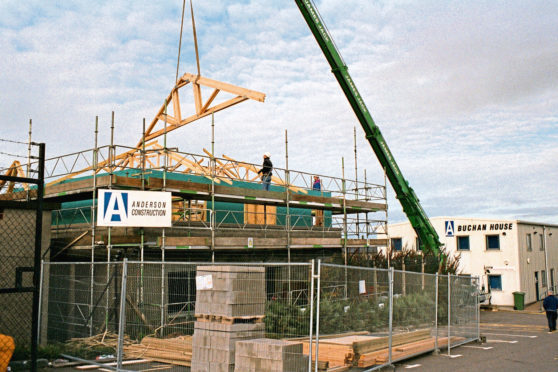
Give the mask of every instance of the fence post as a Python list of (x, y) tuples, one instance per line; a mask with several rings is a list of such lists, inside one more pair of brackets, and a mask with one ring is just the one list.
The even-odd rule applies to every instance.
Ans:
[(44, 259), (42, 259), (41, 262), (40, 274), (39, 287), (39, 297), (38, 310), (37, 331), (37, 347), (40, 343), (41, 325), (42, 318), (41, 314), (42, 310), (43, 292), (44, 272)]
[(393, 295), (394, 273), (394, 268), (390, 267), (388, 272), (389, 292), (389, 323), (388, 346), (388, 360), (390, 366), (392, 363), (392, 341), (393, 319)]
[(435, 343), (434, 354), (438, 354), (439, 353), (438, 342), (438, 317), (439, 297), (438, 293), (439, 289), (439, 277), (438, 273), (436, 273), (435, 280)]
[(38, 167), (36, 207), (35, 224), (35, 232), (33, 268), (33, 290), (32, 305), (31, 348), (31, 371), (37, 371), (37, 362), (38, 346), (37, 341), (39, 332), (38, 328), (39, 316), (39, 300), (40, 292), (39, 294), (42, 247), (43, 215), (44, 181), (45, 165), (45, 143), (39, 143), (39, 156)]
[(317, 290), (316, 313), (316, 349), (315, 368), (315, 372), (318, 372), (319, 338), (320, 311), (320, 287), (321, 263), (321, 259), (318, 259), (317, 277)]
[(448, 352), (448, 356), (452, 355), (451, 354), (451, 303), (451, 276), (448, 272), (447, 276), (448, 280), (448, 312), (447, 310), (448, 318)]
[(479, 297), (480, 293), (479, 291), (480, 279), (478, 276), (475, 284), (476, 290), (476, 296), (475, 306), (476, 304), (475, 310), (477, 314), (477, 341), (480, 341), (480, 299)]
[(126, 317), (126, 313), (125, 309), (126, 305), (126, 298), (127, 276), (127, 258), (124, 258), (123, 263), (121, 283), (120, 313), (119, 318), (118, 340), (117, 353), (117, 370), (122, 369), (123, 349), (123, 342), (125, 329)]
[[(312, 369), (312, 344), (313, 330), (314, 298), (314, 271), (315, 261), (313, 258), (311, 261), (311, 271), (310, 278), (311, 282), (310, 285), (311, 286), (309, 299), (310, 303), (310, 313), (309, 334), (309, 350), (308, 371), (310, 372)], [(317, 355), (316, 358), (317, 360)]]

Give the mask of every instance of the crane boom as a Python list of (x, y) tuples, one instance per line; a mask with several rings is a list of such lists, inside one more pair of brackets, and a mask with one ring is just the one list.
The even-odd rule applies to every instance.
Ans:
[(379, 128), (375, 123), (352, 79), (345, 64), (316, 8), (311, 0), (295, 0), (297, 5), (332, 69), (333, 73), (341, 87), (360, 123), (365, 132), (367, 138), (380, 163), (385, 169), (386, 174), (400, 202), (403, 209), (415, 231), (426, 252), (440, 253), (441, 244), (437, 233), (430, 222), (415, 193), (403, 176)]

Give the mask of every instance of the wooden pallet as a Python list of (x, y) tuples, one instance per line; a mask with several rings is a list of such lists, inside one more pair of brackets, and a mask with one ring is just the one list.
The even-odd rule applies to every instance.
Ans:
[(227, 324), (250, 323), (262, 323), (265, 317), (264, 315), (256, 316), (246, 316), (232, 317), (219, 315), (207, 314), (195, 314), (197, 321), (202, 322), (214, 322)]

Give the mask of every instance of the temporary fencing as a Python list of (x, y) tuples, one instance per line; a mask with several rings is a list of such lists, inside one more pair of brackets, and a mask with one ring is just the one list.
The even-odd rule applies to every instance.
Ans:
[[(43, 198), (45, 145), (29, 141), (27, 148), (28, 152), (26, 165), (12, 157), (19, 158), (11, 152), (21, 152), (23, 143), (0, 138), (4, 151), (0, 151), (0, 371), (6, 371), (13, 355), (25, 355), (28, 360), (26, 366), (29, 370), (36, 371), (38, 329), (37, 325), (40, 304), (39, 299), (39, 280), (41, 265), (41, 257), (45, 250), (45, 237), (43, 233), (43, 225), (51, 224), (48, 210), (53, 207), (45, 204)], [(6, 146), (16, 145), (13, 150)], [(36, 159), (31, 167), (31, 159)], [(38, 156), (31, 155), (38, 152)]]
[(361, 370), (373, 370), (419, 354), (443, 349), (450, 353), (452, 347), (479, 339), (478, 279), (470, 276), (436, 275), (385, 269), (333, 265), (314, 260), (308, 263), (282, 263), (132, 262), (125, 260), (120, 262), (102, 263), (43, 263), (42, 302), (49, 305), (41, 313), (41, 344), (65, 343), (65, 356), (76, 360), (91, 359), (98, 355), (114, 355), (117, 361), (107, 369), (122, 370), (127, 366), (123, 359), (137, 358), (134, 370), (153, 368), (152, 362), (169, 363), (190, 367), (192, 371), (231, 370), (252, 370), (310, 371), (348, 365)]

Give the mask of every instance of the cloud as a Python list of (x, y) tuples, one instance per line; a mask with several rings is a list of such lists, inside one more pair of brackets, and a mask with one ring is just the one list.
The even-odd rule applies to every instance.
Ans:
[[(557, 4), (542, 1), (497, 3), (489, 2), (437, 2), (326, 0), (316, 3), (348, 66), (353, 78), (406, 178), (415, 190), (429, 215), (461, 215), (497, 217), (526, 216), (533, 220), (556, 221), (558, 213), (547, 207), (557, 198), (556, 141), (558, 134), (558, 64), (558, 46), (554, 39), (558, 15)], [(26, 140), (29, 116), (34, 120), (34, 139), (46, 142), (48, 157), (93, 147), (95, 115), (100, 115), (99, 143), (108, 144), (111, 110), (116, 112), (115, 142), (132, 146), (140, 138), (143, 117), (149, 122), (174, 84), (181, 10), (179, 2), (150, 2), (100, 1), (93, 8), (85, 0), (57, 5), (50, 2), (17, 2), (9, 0), (0, 3), (0, 48), (5, 56), (0, 61), (0, 123), (3, 136)], [(277, 167), (285, 164), (285, 129), (288, 133), (289, 168), (304, 171), (340, 176), (343, 157), (348, 177), (354, 177), (353, 127), (357, 128), (359, 179), (366, 168), (368, 181), (382, 184), (384, 175), (345, 97), (294, 3), (255, 1), (194, 1), (202, 75), (266, 93), (266, 103), (248, 101), (215, 115), (217, 153), (257, 163), (264, 151), (270, 151)], [(186, 152), (200, 153), (211, 145), (211, 118), (206, 118), (173, 132), (168, 142)], [(180, 72), (196, 72), (189, 12), (186, 8)], [(405, 218), (390, 190), (390, 217), (394, 222)], [(183, 93), (183, 111), (194, 110), (190, 91)]]

